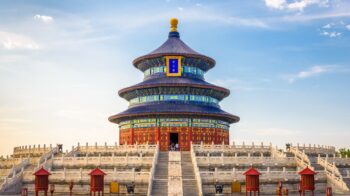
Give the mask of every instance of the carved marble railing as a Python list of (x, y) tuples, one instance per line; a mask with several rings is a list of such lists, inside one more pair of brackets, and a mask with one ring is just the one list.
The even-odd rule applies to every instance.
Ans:
[(37, 164), (37, 167), (33, 170), (35, 171), (41, 168), (42, 167), (46, 168), (44, 169), (49, 169), (47, 168), (51, 167), (52, 161), (48, 161), (49, 159), (53, 159), (55, 154), (57, 154), (59, 151), (58, 147), (54, 147), (56, 148), (52, 148), (49, 152), (47, 152), (41, 156)]
[(94, 165), (98, 166), (105, 165), (152, 165), (153, 163), (154, 157), (143, 157), (142, 154), (139, 157), (135, 156), (114, 156), (114, 155), (106, 157), (99, 156), (97, 157), (87, 157), (89, 156), (81, 157), (57, 157), (53, 158), (53, 160), (52, 164), (55, 166), (64, 166), (62, 167), (71, 166), (75, 166), (80, 167), (78, 166)]
[(20, 183), (21, 183), (23, 175), (23, 169), (22, 171), (13, 176), (14, 177), (9, 178), (5, 178), (4, 182), (1, 184), (0, 185), (0, 194), (3, 193), (7, 193), (9, 192), (12, 193), (16, 191), (9, 191), (10, 188)]
[(25, 146), (15, 147), (14, 150), (13, 156), (15, 157), (26, 156), (24, 157), (35, 155), (39, 155), (44, 154), (52, 150), (53, 148), (51, 144), (50, 144), (48, 148), (44, 143), (43, 147), (40, 147), (40, 145), (36, 146), (37, 145), (29, 146)]
[[(105, 177), (105, 183), (109, 183), (113, 181), (124, 182), (147, 183), (148, 183), (150, 172), (146, 171), (136, 172), (134, 170), (128, 171), (118, 171), (116, 169), (112, 170), (102, 170), (107, 174)], [(72, 181), (76, 182), (80, 181), (87, 182), (90, 180), (90, 176), (88, 175), (91, 171), (91, 169), (88, 170), (84, 169), (76, 169), (72, 170), (62, 169), (64, 170), (54, 171), (50, 171), (51, 175), (50, 174), (49, 180), (55, 182), (60, 181), (64, 181), (68, 182)], [(34, 179), (33, 173), (30, 171), (25, 171), (24, 173), (23, 180), (27, 182), (32, 182)]]
[[(349, 191), (349, 188), (345, 182), (341, 173), (337, 167), (335, 162), (330, 163), (329, 161), (328, 163), (328, 158), (317, 157), (317, 163), (321, 165), (321, 166), (325, 168), (325, 172), (327, 176), (327, 178), (330, 182), (333, 185), (341, 191), (345, 191), (345, 192)], [(333, 157), (331, 160), (335, 160)]]
[(298, 166), (298, 167), (303, 168), (308, 167), (312, 169), (315, 169), (311, 166), (311, 162), (309, 158), (305, 153), (304, 151), (299, 150), (299, 148), (294, 147), (290, 147), (289, 151), (293, 153), (295, 156), (295, 160)]
[(271, 147), (271, 156), (274, 157), (280, 157), (281, 158), (286, 157), (286, 154), (282, 151), (281, 151), (276, 147), (278, 146), (274, 147)]
[(26, 159), (22, 159), (22, 161), (20, 164), (16, 165), (14, 165), (10, 172), (3, 182), (3, 183), (0, 184), (0, 193), (8, 191), (9, 188), (21, 182), (24, 170), (29, 164), (30, 166), (30, 158), (24, 158)]
[(244, 152), (248, 153), (253, 152), (270, 152), (272, 147), (272, 145), (265, 146), (262, 142), (261, 145), (255, 145), (253, 142), (252, 145), (247, 145), (244, 143), (241, 145), (234, 145), (236, 144), (230, 145), (223, 145), (225, 144), (218, 145), (210, 144), (206, 144), (200, 143), (202, 144), (194, 144), (192, 145), (194, 149), (195, 152), (231, 152), (229, 153), (236, 152)]
[(136, 144), (134, 145), (118, 145), (108, 146), (105, 142), (105, 145), (103, 146), (98, 146), (96, 142), (94, 146), (89, 146), (88, 143), (84, 146), (81, 146), (78, 142), (78, 146), (72, 148), (72, 151), (80, 152), (85, 153), (91, 154), (96, 153), (127, 153), (125, 152), (134, 153), (144, 152), (143, 153), (149, 152), (153, 152), (156, 150), (157, 146), (158, 145), (147, 145), (149, 144), (141, 145)]
[(334, 157), (327, 157), (328, 162), (335, 163), (335, 165), (341, 165), (345, 166), (349, 165), (350, 167), (350, 158), (346, 158), (336, 157), (332, 158)]
[(159, 143), (157, 143), (155, 153), (153, 158), (152, 165), (150, 172), (148, 183), (148, 187), (147, 196), (151, 196), (151, 192), (153, 187), (153, 181), (155, 173), (155, 169), (158, 162), (159, 148)]
[(197, 160), (194, 150), (194, 146), (191, 141), (191, 148), (190, 150), (191, 158), (193, 166), (195, 177), (197, 183), (197, 187), (199, 195), (199, 196), (203, 196), (202, 184), (202, 180), (199, 170), (197, 162)]
[[(245, 175), (242, 174), (246, 171), (237, 171), (234, 169), (230, 171), (218, 171), (216, 167), (215, 171), (201, 171), (200, 173), (201, 177), (204, 182), (214, 182), (217, 180), (221, 182), (243, 181), (245, 181)], [(300, 176), (297, 171), (285, 171), (287, 170), (279, 171), (271, 171), (267, 170), (263, 171), (259, 170), (260, 174), (261, 172), (260, 179), (262, 181), (275, 181), (296, 180), (300, 180)], [(326, 177), (324, 173), (318, 173), (315, 178), (317, 180), (321, 179), (325, 179)]]
[(203, 157), (197, 156), (196, 159), (199, 166), (212, 165), (220, 165), (218, 164), (225, 165), (230, 164), (243, 165), (260, 164), (266, 166), (281, 165), (283, 165), (288, 166), (286, 165), (296, 166), (295, 158), (291, 157), (250, 157), (246, 156), (242, 157), (243, 156), (235, 157), (224, 156), (218, 157)]
[(7, 158), (1, 161), (0, 162), (0, 168), (6, 168), (14, 166), (12, 165), (17, 165), (21, 163), (25, 158)]
[(310, 143), (307, 147), (304, 143), (301, 147), (299, 144), (296, 146), (291, 146), (291, 147), (299, 149), (300, 151), (304, 151), (307, 154), (335, 154), (336, 150), (335, 147), (331, 146), (327, 146), (319, 145), (316, 146), (314, 143), (313, 147)]

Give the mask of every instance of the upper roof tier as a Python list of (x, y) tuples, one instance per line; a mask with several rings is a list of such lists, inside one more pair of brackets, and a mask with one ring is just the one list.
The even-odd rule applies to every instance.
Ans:
[(190, 58), (194, 58), (202, 60), (206, 62), (201, 69), (205, 71), (209, 70), (215, 66), (215, 60), (207, 56), (201, 54), (192, 49), (181, 40), (180, 37), (179, 33), (176, 28), (177, 23), (177, 19), (176, 21), (176, 25), (171, 24), (172, 26), (171, 30), (169, 33), (168, 38), (160, 47), (153, 51), (143, 56), (136, 58), (133, 62), (134, 66), (139, 69), (143, 71), (147, 69), (148, 67), (141, 63), (150, 59), (157, 58), (170, 55), (178, 55)]

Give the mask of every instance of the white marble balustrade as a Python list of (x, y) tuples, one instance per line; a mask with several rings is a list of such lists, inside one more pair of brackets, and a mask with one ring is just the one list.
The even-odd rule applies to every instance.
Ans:
[(262, 143), (259, 145), (255, 145), (253, 142), (251, 145), (247, 145), (244, 143), (241, 145), (228, 145), (220, 144), (222, 145), (206, 144), (193, 144), (194, 153), (195, 152), (227, 152), (231, 153), (238, 152), (242, 153), (257, 152), (271, 152), (271, 148), (273, 148), (271, 144), (267, 146)]
[(306, 145), (305, 144), (301, 145), (297, 144), (296, 146), (291, 146), (291, 148), (297, 148), (301, 151), (303, 151), (308, 154), (312, 154), (310, 153), (317, 154), (335, 154), (336, 150), (334, 146), (330, 146), (316, 145), (317, 144), (311, 145), (312, 144)]
[(229, 164), (248, 165), (252, 164), (271, 165), (285, 165), (296, 166), (295, 158), (291, 157), (283, 157), (285, 158), (279, 157), (250, 157), (246, 156), (232, 157), (228, 156), (214, 157), (202, 157), (198, 156), (196, 157), (198, 166), (223, 164), (225, 165)]
[(99, 146), (96, 144), (93, 146), (89, 146), (88, 144), (84, 146), (81, 146), (79, 143), (78, 146), (74, 147), (73, 146), (73, 151), (90, 154), (97, 153), (137, 153), (141, 152), (146, 153), (151, 153), (156, 151), (157, 145), (131, 145), (117, 145), (109, 146), (106, 144), (103, 146)]
[(139, 156), (141, 157), (133, 156), (112, 156), (104, 157), (100, 156), (96, 157), (91, 157), (85, 156), (87, 157), (54, 157), (53, 160), (53, 165), (56, 166), (75, 166), (96, 165), (98, 166), (103, 165), (149, 165), (151, 166), (153, 162), (153, 157), (145, 157)]
[(51, 144), (48, 146), (45, 145), (45, 144), (42, 146), (39, 145), (35, 146), (37, 145), (30, 146), (32, 145), (26, 146), (22, 146), (16, 147), (15, 146), (13, 155), (16, 157), (22, 156), (35, 155), (39, 155), (44, 154), (52, 150), (52, 148), (53, 148)]
[(328, 162), (333, 163), (333, 162), (337, 165), (349, 165), (350, 167), (350, 158), (346, 158), (334, 157), (336, 158), (330, 157), (332, 158), (328, 157), (327, 160)]
[[(219, 171), (215, 170), (217, 171), (201, 171), (200, 174), (201, 178), (204, 183), (207, 182), (215, 182), (216, 179), (220, 180), (220, 182), (231, 182), (235, 180), (240, 181), (245, 181), (245, 176), (243, 175), (244, 171), (234, 171), (236, 170), (228, 171)], [(300, 179), (300, 175), (295, 171), (258, 171), (261, 173), (260, 178), (261, 181), (267, 181), (294, 180), (298, 180)], [(316, 180), (322, 179), (326, 179), (325, 173), (321, 172), (316, 175)]]
[[(105, 182), (108, 183), (114, 181), (125, 182), (129, 182), (133, 181), (139, 183), (148, 183), (149, 177), (150, 172), (142, 172), (128, 171), (106, 170), (102, 170), (107, 174), (105, 177)], [(85, 169), (67, 170), (63, 169), (65, 170), (55, 171), (50, 171), (51, 175), (49, 176), (49, 180), (52, 181), (64, 181), (68, 182), (72, 181), (76, 182), (81, 181), (87, 182), (90, 180), (90, 176), (88, 175), (91, 171), (91, 169), (89, 170)], [(33, 172), (25, 171), (23, 176), (23, 180), (26, 181), (33, 181), (34, 177)]]

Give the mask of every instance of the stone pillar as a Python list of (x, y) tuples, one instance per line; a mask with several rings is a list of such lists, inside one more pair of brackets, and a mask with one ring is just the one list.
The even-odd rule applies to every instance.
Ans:
[(221, 162), (223, 166), (224, 164), (224, 153), (222, 151), (221, 156)]
[(84, 169), (80, 168), (80, 181), (82, 181), (82, 180), (83, 176), (82, 178), (83, 174), (83, 170)]
[(63, 179), (66, 180), (66, 168), (64, 166), (63, 171)]

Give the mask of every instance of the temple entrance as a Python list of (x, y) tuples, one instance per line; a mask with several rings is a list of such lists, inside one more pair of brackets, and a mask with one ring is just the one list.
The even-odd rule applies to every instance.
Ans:
[(170, 137), (169, 137), (170, 139), (170, 143), (169, 141), (170, 145), (170, 150), (179, 150), (179, 134), (177, 133), (170, 133)]

